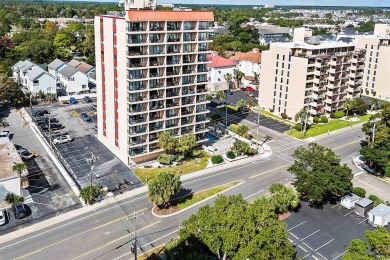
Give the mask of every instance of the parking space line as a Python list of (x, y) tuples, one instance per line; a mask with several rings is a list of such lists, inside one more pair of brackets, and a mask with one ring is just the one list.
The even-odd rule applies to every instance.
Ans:
[(347, 252), (347, 250), (345, 251), (339, 255), (332, 259), (335, 260), (343, 255)]
[(353, 212), (353, 210), (348, 213), (343, 216), (346, 216)]
[(310, 253), (306, 255), (302, 258), (304, 259), (310, 255)]
[(315, 234), (321, 230), (318, 230), (316, 231), (301, 239), (300, 241), (302, 241), (311, 236)]
[(358, 223), (359, 224), (360, 224), (366, 221), (368, 218), (365, 218), (364, 220)]
[(313, 254), (312, 257), (317, 260), (318, 260), (320, 259), (316, 258)]
[(295, 238), (299, 240), (299, 238), (292, 233), (290, 232), (291, 235)]
[(303, 244), (311, 250), (314, 250), (312, 248), (305, 243), (303, 241)]
[(314, 252), (318, 251), (320, 249), (333, 241), (335, 240), (333, 239), (331, 239), (331, 240), (321, 246), (314, 250)]
[(287, 230), (288, 231), (289, 231), (307, 222), (308, 221), (304, 221), (299, 224)]
[(337, 204), (334, 206), (330, 208), (335, 208), (337, 206), (341, 204)]
[(324, 259), (327, 260), (327, 258), (326, 258), (319, 253), (317, 252), (318, 255)]
[(308, 251), (302, 247), (303, 246), (298, 245), (299, 248), (303, 250), (303, 251), (307, 253)]

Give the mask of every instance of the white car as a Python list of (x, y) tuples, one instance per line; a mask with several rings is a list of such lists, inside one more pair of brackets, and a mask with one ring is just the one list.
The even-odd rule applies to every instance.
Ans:
[(0, 138), (4, 137), (8, 137), (9, 138), (10, 131), (4, 131), (0, 133)]
[(7, 216), (6, 210), (2, 209), (0, 211), (0, 226), (6, 224), (6, 220)]
[(69, 135), (66, 135), (58, 137), (53, 140), (53, 144), (59, 144), (71, 142), (73, 140)]

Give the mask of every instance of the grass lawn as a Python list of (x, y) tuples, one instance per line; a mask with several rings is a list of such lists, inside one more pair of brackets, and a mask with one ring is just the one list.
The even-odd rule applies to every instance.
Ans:
[(142, 255), (138, 255), (137, 259), (140, 260), (145, 260), (149, 258), (153, 253), (157, 254), (158, 253), (165, 247), (165, 245), (161, 245), (161, 246), (155, 248), (151, 250), (141, 254)]
[(366, 115), (359, 116), (357, 117), (361, 120), (352, 122), (353, 121), (348, 121), (340, 119), (331, 120), (328, 124), (318, 124), (312, 125), (312, 126), (307, 132), (305, 136), (304, 136), (303, 132), (294, 129), (286, 131), (285, 133), (289, 135), (300, 139), (304, 139), (310, 137), (312, 137), (327, 133), (329, 129), (330, 132), (336, 130), (350, 126), (360, 123), (368, 121), (371, 116), (372, 115)]
[(180, 175), (189, 173), (201, 170), (207, 167), (208, 163), (208, 159), (211, 157), (210, 155), (205, 153), (204, 156), (197, 161), (193, 159), (186, 161), (181, 165), (175, 166), (170, 166), (159, 168), (139, 168), (133, 169), (133, 171), (139, 178), (142, 181), (146, 184), (150, 182), (158, 173), (165, 171), (169, 171), (173, 172), (177, 175)]
[[(230, 105), (228, 105), (228, 114), (233, 114), (237, 112), (238, 111), (238, 107)], [(218, 109), (222, 112), (225, 112), (226, 110), (225, 106)]]
[(175, 203), (179, 210), (183, 209), (200, 201), (218, 193), (231, 187), (239, 183), (239, 181), (236, 181), (219, 186), (215, 187), (195, 193), (173, 201), (173, 205)]

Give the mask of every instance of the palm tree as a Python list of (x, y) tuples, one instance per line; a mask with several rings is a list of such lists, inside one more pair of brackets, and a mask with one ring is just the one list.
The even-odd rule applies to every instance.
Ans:
[(295, 208), (299, 205), (299, 197), (297, 193), (290, 187), (287, 187), (283, 185), (278, 183), (279, 184), (272, 184), (269, 189), (269, 191), (271, 194), (276, 207), (276, 213), (278, 214), (282, 214), (291, 210)]
[(353, 99), (349, 98), (347, 98), (343, 104), (343, 105), (346, 110), (346, 116), (348, 116), (348, 113), (349, 111), (354, 109), (355, 105), (355, 101)]
[(225, 79), (227, 83), (227, 87), (229, 90), (231, 86), (231, 82), (233, 77), (231, 73), (226, 73), (224, 76)]
[(246, 105), (247, 101), (243, 99), (242, 99), (237, 102), (237, 106), (240, 110), (242, 108)]
[(225, 92), (221, 90), (222, 91), (217, 91), (216, 94), (216, 98), (220, 100), (220, 104), (222, 104), (223, 100), (225, 100), (226, 96)]
[(254, 72), (255, 83), (259, 84), (257, 83), (259, 83), (259, 79), (260, 73)]
[(305, 124), (304, 128), (302, 128), (302, 130), (303, 132), (306, 128), (306, 122), (308, 118), (307, 108), (305, 107), (302, 108), (302, 109), (298, 111), (294, 118), (296, 122), (300, 121), (300, 122)]
[(180, 177), (171, 172), (161, 172), (149, 183), (148, 188), (148, 196), (151, 202), (152, 202), (157, 206), (166, 208), (165, 207), (169, 206), (169, 202), (170, 198), (181, 190), (182, 186), (181, 182)]
[[(21, 176), (23, 172), (27, 170), (27, 168), (25, 164), (23, 163), (15, 163), (12, 167), (13, 172), (16, 172), (18, 175), (21, 180)], [(20, 187), (20, 192), (21, 196), (23, 196), (22, 185)]]
[(244, 134), (246, 134), (248, 132), (249, 128), (247, 125), (241, 124), (243, 125), (239, 125), (239, 127), (237, 129), (237, 134), (240, 136), (244, 136)]
[(234, 76), (236, 80), (236, 88), (239, 88), (241, 83), (242, 78), (245, 77), (245, 74), (241, 71), (237, 69), (234, 69)]
[(171, 132), (167, 131), (163, 131), (159, 136), (159, 146), (160, 148), (165, 150), (166, 153), (175, 149), (176, 145), (176, 140), (174, 136), (172, 136)]
[(99, 195), (101, 189), (101, 185), (88, 185), (80, 189), (80, 197), (84, 200), (85, 204), (90, 205), (92, 204), (94, 199)]
[(196, 137), (193, 133), (189, 133), (180, 137), (177, 143), (176, 151), (183, 153), (183, 154), (190, 150), (195, 146), (196, 142)]

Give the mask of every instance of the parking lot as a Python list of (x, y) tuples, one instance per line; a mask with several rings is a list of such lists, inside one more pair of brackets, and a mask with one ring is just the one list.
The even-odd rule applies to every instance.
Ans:
[(62, 213), (78, 208), (82, 206), (79, 200), (62, 176), (53, 162), (28, 125), (25, 124), (17, 111), (12, 108), (7, 111), (1, 111), (9, 123), (7, 128), (0, 127), (0, 131), (5, 130), (10, 131), (11, 141), (15, 144), (22, 146), (30, 152), (34, 152), (36, 154), (35, 158), (24, 161), (27, 167), (28, 173), (29, 186), (24, 194), (26, 207), (29, 212), (28, 217), (21, 219), (15, 219), (11, 212), (9, 221), (6, 225), (0, 226), (0, 234), (2, 235), (38, 222)]
[(348, 210), (339, 205), (326, 205), (321, 209), (311, 208), (306, 202), (301, 202), (302, 206), (297, 213), (293, 213), (290, 217), (284, 220), (287, 224), (290, 235), (289, 240), (295, 245), (297, 253), (297, 257), (306, 259), (325, 260), (342, 259), (342, 255), (346, 253), (346, 248), (353, 239), (360, 239), (364, 240), (365, 231), (373, 228), (367, 222), (367, 218), (361, 218), (354, 214), (353, 209)]
[[(60, 159), (78, 184), (82, 187), (90, 183), (91, 179), (91, 167), (94, 166), (92, 177), (92, 181), (108, 187), (110, 191), (119, 193), (142, 186), (144, 185), (133, 172), (102, 144), (97, 139), (94, 135), (96, 134), (95, 126), (97, 125), (97, 117), (95, 112), (92, 108), (92, 103), (80, 103), (76, 104), (65, 104), (55, 103), (44, 105), (34, 106), (34, 110), (41, 109), (45, 109), (65, 127), (61, 130), (68, 133), (73, 138), (72, 142), (53, 145)], [(91, 121), (87, 122), (81, 119), (80, 114), (85, 112), (91, 117)], [(89, 164), (87, 160), (93, 156), (97, 157), (94, 164)]]

